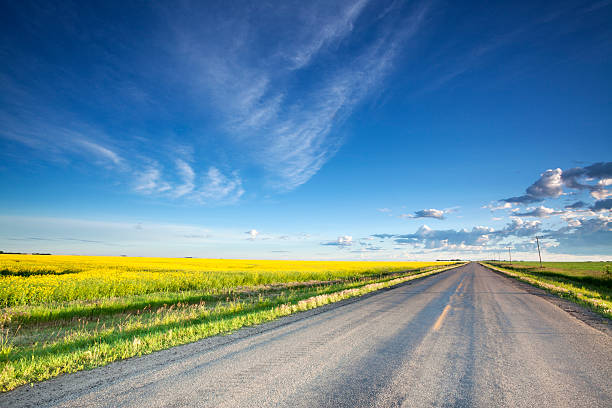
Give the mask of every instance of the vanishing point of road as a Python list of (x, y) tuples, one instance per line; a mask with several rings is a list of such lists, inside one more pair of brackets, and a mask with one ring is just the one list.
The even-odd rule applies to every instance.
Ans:
[(89, 371), (65, 376), (0, 395), (1, 407), (286, 407), (424, 407), (429, 406), (480, 407), (612, 407), (612, 336), (588, 325), (519, 283), (473, 263), (364, 297), (294, 315), (260, 326), (241, 330), (229, 336), (219, 336)]

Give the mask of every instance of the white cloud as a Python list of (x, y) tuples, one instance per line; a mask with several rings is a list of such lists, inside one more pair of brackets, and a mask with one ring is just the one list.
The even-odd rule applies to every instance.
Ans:
[[(590, 191), (591, 196), (596, 199), (604, 199), (610, 196), (610, 192), (604, 188), (611, 183), (608, 182), (612, 177), (612, 162), (600, 162), (584, 167), (578, 167), (569, 169), (564, 171), (559, 168), (555, 169), (550, 169), (543, 173), (540, 178), (527, 189), (525, 195), (503, 199), (502, 202), (510, 203), (525, 204), (542, 201), (548, 198), (557, 198), (564, 194), (563, 187), (576, 190), (585, 190)], [(594, 180), (598, 180), (596, 184), (585, 183)]]
[(242, 181), (237, 172), (233, 172), (228, 176), (224, 175), (219, 169), (211, 166), (205, 176), (203, 185), (197, 192), (198, 196), (204, 200), (211, 200), (219, 202), (235, 202), (244, 194), (244, 190), (242, 187)]
[[(345, 37), (352, 31), (354, 22), (361, 13), (368, 1), (369, 0), (359, 0), (351, 4), (348, 4), (340, 13), (340, 15), (328, 21), (323, 20), (327, 13), (320, 14), (311, 9), (307, 16), (304, 24), (295, 28), (298, 36), (307, 38), (301, 46), (297, 46), (290, 55), (286, 56), (293, 62), (293, 69), (300, 69), (307, 65), (318, 52), (327, 45), (335, 42)], [(309, 28), (316, 26), (318, 30), (312, 30)]]
[(403, 218), (433, 218), (441, 220), (445, 218), (445, 214), (452, 212), (452, 210), (441, 210), (430, 208), (432, 209), (425, 209), (413, 212), (415, 214), (402, 214), (398, 217)]
[(213, 166), (209, 167), (198, 183), (198, 176), (193, 167), (183, 160), (179, 159), (176, 162), (177, 175), (180, 180), (180, 183), (174, 183), (163, 177), (162, 172), (157, 164), (149, 167), (138, 175), (134, 189), (137, 192), (145, 194), (160, 194), (175, 198), (185, 198), (202, 204), (211, 203), (235, 203), (244, 193), (241, 179), (236, 171), (227, 175), (223, 174), (220, 170)]
[(343, 245), (351, 245), (353, 241), (353, 240), (352, 236), (345, 235), (344, 236), (340, 236), (337, 240), (338, 244)]
[(119, 165), (122, 161), (121, 157), (116, 153), (108, 148), (102, 146), (93, 142), (84, 140), (79, 140), (78, 143), (84, 147), (84, 148), (97, 156), (104, 158), (104, 159), (112, 161), (114, 164)]
[(142, 193), (149, 194), (155, 191), (159, 191), (160, 171), (156, 168), (151, 167), (140, 173), (136, 180), (135, 190)]
[(327, 242), (321, 243), (321, 245), (328, 246), (333, 246), (344, 247), (351, 246), (353, 243), (353, 236), (344, 235), (340, 236), (334, 241)]
[[(91, 97), (94, 116), (116, 118), (113, 123), (129, 123), (138, 135), (113, 136), (102, 126), (89, 125), (91, 118), (81, 118), (66, 105), (49, 103), (40, 97), (47, 84), (23, 86), (16, 78), (0, 77), (13, 104), (0, 117), (3, 127), (0, 137), (17, 141), (60, 161), (67, 162), (78, 156), (96, 157), (96, 164), (114, 164), (122, 172), (137, 175), (131, 182), (136, 192), (151, 194), (164, 193), (163, 197), (233, 202), (244, 193), (239, 174), (230, 170), (257, 167), (264, 172), (264, 184), (283, 191), (294, 189), (310, 180), (344, 143), (343, 124), (366, 97), (379, 91), (400, 51), (423, 26), (430, 7), (428, 2), (405, 5), (394, 4), (381, 14), (380, 5), (368, 0), (352, 0), (330, 4), (324, 2), (298, 2), (290, 7), (271, 7), (266, 3), (255, 3), (247, 8), (195, 7), (188, 2), (170, 6), (158, 5), (151, 10), (164, 24), (147, 43), (158, 57), (155, 64), (139, 66), (140, 58), (131, 59), (132, 54), (100, 55), (106, 59), (103, 69), (97, 73), (63, 72), (57, 76), (61, 83), (44, 90), (72, 101), (83, 86)], [(137, 124), (163, 117), (160, 123), (172, 123), (178, 116), (182, 123), (199, 123), (204, 111), (215, 132), (215, 151), (206, 150), (203, 157), (180, 155), (180, 160), (161, 149), (153, 153), (147, 137), (159, 142), (168, 134), (174, 134), (173, 128), (139, 129)], [(203, 152), (210, 140), (195, 130), (180, 136), (194, 151)], [(134, 48), (128, 35), (126, 49)], [(268, 41), (273, 32), (276, 41)]]
[[(212, 106), (225, 117), (221, 126), (226, 129), (232, 143), (265, 170), (267, 183), (272, 188), (283, 191), (291, 190), (309, 181), (343, 144), (343, 135), (339, 132), (339, 128), (365, 96), (375, 91), (390, 70), (399, 49), (422, 26), (428, 6), (415, 7), (412, 15), (401, 23), (392, 19), (393, 24), (376, 21), (380, 26), (376, 36), (351, 48), (341, 63), (327, 61), (326, 47), (345, 47), (352, 42), (351, 33), (368, 4), (366, 0), (357, 0), (332, 7), (319, 3), (302, 3), (289, 13), (285, 10), (277, 14), (255, 7), (247, 13), (237, 12), (223, 16), (223, 26), (213, 34), (218, 36), (218, 41), (210, 41), (201, 22), (173, 12), (168, 13), (175, 18), (180, 65), (192, 68), (184, 73), (185, 78), (198, 77), (188, 85), (195, 91), (212, 100)], [(250, 21), (259, 13), (271, 26), (276, 27), (278, 41), (268, 47), (259, 41), (261, 26), (254, 26)], [(306, 73), (304, 68), (325, 63), (325, 69)], [(291, 84), (303, 82), (308, 77), (306, 85), (297, 90)], [(253, 49), (257, 49), (258, 58), (252, 59)]]
[(245, 233), (249, 235), (249, 240), (253, 240), (254, 241), (260, 233), (256, 230), (254, 229), (252, 229), (248, 231)]
[(606, 199), (612, 196), (612, 194), (609, 190), (602, 188), (600, 189), (591, 191), (591, 196), (597, 200), (601, 200)]
[(527, 208), (527, 212), (514, 212), (513, 215), (515, 216), (532, 217), (545, 218), (554, 215), (564, 214), (564, 211), (559, 211), (549, 208), (542, 206), (537, 207), (533, 207)]
[(527, 190), (527, 194), (533, 197), (538, 198), (558, 197), (563, 194), (562, 170), (559, 168), (554, 169), (550, 169), (544, 172), (539, 179), (531, 186)]
[(178, 173), (184, 183), (175, 187), (172, 192), (175, 197), (181, 197), (187, 194), (192, 193), (195, 187), (194, 181), (195, 179), (195, 173), (191, 166), (183, 160), (179, 159), (176, 162)]
[(512, 209), (513, 205), (514, 204), (507, 202), (503, 202), (505, 203), (491, 203), (482, 207), (488, 209), (492, 211), (495, 211), (507, 209)]

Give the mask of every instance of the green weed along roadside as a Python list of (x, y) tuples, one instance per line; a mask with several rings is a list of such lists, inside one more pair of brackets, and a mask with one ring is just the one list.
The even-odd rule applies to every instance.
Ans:
[[(612, 291), (606, 279), (589, 279), (589, 277), (576, 276), (576, 274), (569, 273), (565, 274), (558, 272), (543, 271), (543, 273), (538, 274), (501, 267), (496, 263), (491, 263), (481, 262), (482, 265), (510, 276), (521, 281), (527, 282), (532, 285), (546, 290), (551, 293), (574, 302), (580, 304), (609, 319), (612, 319)], [(596, 282), (604, 282), (599, 284)]]
[(379, 279), (367, 282), (354, 282), (341, 286), (320, 287), (270, 299), (262, 298), (252, 303), (229, 303), (211, 309), (203, 308), (184, 319), (178, 314), (169, 314), (152, 325), (147, 325), (137, 321), (119, 330), (111, 331), (100, 337), (91, 336), (81, 333), (68, 340), (49, 344), (24, 348), (20, 351), (14, 349), (5, 355), (0, 353), (3, 361), (0, 376), (0, 390), (7, 391), (28, 383), (40, 381), (62, 374), (97, 367), (121, 359), (137, 356), (196, 341), (203, 338), (219, 334), (227, 334), (242, 327), (263, 323), (284, 316), (371, 292), (411, 280), (434, 274), (459, 266), (460, 264), (415, 274), (413, 270), (405, 276)]
[[(388, 278), (402, 274), (397, 272), (387, 272), (367, 277), (359, 276), (349, 279), (339, 279), (328, 281), (316, 281), (277, 283), (270, 285), (235, 287), (216, 292), (211, 292), (200, 290), (173, 292), (152, 293), (88, 300), (79, 300), (38, 305), (21, 305), (4, 308), (0, 320), (0, 325), (13, 324), (26, 324), (71, 319), (76, 317), (91, 318), (128, 312), (134, 312), (147, 308), (156, 308), (179, 303), (190, 304), (205, 302), (217, 302), (225, 299), (274, 294), (286, 290), (370, 280), (377, 278)], [(428, 267), (410, 270), (411, 273), (426, 271), (433, 268)]]

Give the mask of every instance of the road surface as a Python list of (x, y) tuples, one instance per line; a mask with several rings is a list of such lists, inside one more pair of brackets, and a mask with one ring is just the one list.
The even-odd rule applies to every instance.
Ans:
[(519, 283), (472, 263), (465, 266), (359, 299), (291, 316), (263, 326), (243, 330), (231, 336), (221, 336), (85, 372), (60, 377), (31, 387), (26, 386), (0, 396), (0, 406), (5, 407), (277, 407), (423, 407), (427, 406), (592, 407), (612, 407), (612, 337), (589, 326), (542, 297), (529, 293)]

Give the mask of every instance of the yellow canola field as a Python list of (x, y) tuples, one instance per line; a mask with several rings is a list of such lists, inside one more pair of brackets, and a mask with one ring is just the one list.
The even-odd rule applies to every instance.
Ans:
[(422, 268), (430, 266), (448, 264), (440, 262), (354, 262), (332, 261), (291, 261), (160, 258), (27, 255), (26, 255), (0, 255), (0, 307), (80, 300), (89, 300), (161, 292), (176, 292), (192, 290), (200, 290), (206, 293), (214, 293), (234, 287), (293, 282), (320, 281), (357, 278), (365, 276)]

